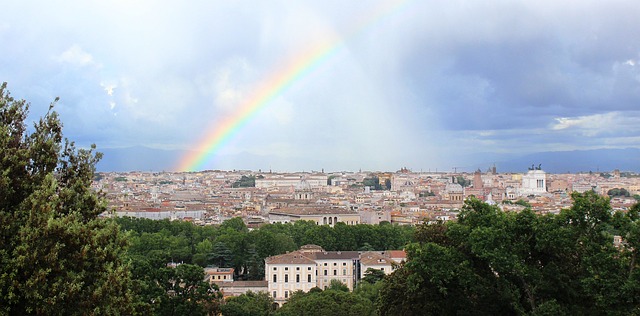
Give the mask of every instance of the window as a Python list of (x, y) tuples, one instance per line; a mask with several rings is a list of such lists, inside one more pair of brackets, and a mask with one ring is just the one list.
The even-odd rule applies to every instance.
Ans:
[(333, 265), (336, 266), (338, 264), (334, 262)]
[(287, 283), (288, 281), (288, 274), (285, 274), (284, 278), (284, 282)]
[(276, 283), (277, 281), (277, 275), (275, 274), (273, 274), (273, 282)]
[(324, 266), (327, 266), (327, 263), (325, 261)]
[(296, 276), (296, 282), (298, 282), (299, 284), (300, 280), (300, 276), (298, 273)]
[(307, 277), (307, 282), (311, 282), (311, 274), (308, 274)]
[(334, 276), (337, 275), (337, 269), (336, 271), (334, 268), (333, 273)]
[(343, 269), (343, 275), (346, 275), (346, 269)]
[(276, 297), (277, 292), (275, 291), (273, 291), (272, 294), (273, 298), (277, 298)]
[(300, 269), (300, 267), (296, 267), (296, 270), (299, 271)]
[(289, 291), (285, 291), (284, 293), (284, 297), (287, 298), (288, 298), (289, 294)]
[(343, 262), (343, 266), (346, 266), (346, 262)]
[(307, 271), (311, 271), (311, 267), (306, 268), (309, 270)]
[(288, 267), (285, 267), (284, 270), (287, 271), (288, 271)]
[(277, 271), (277, 267), (273, 267), (273, 271)]
[(324, 275), (327, 276), (328, 274), (328, 270), (324, 270)]

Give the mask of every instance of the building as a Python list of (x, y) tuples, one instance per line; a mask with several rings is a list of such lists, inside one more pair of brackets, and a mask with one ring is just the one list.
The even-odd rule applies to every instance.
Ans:
[(265, 258), (265, 277), (268, 283), (267, 290), (277, 304), (281, 306), (289, 297), (294, 292), (300, 290), (307, 292), (312, 288), (317, 286), (317, 265), (314, 259), (313, 253), (323, 250), (318, 246), (307, 245), (297, 251)]
[(327, 186), (328, 178), (326, 174), (266, 174), (261, 177), (257, 177), (255, 181), (255, 188), (297, 188), (301, 186), (306, 186), (311, 189), (321, 188)]
[(364, 277), (365, 272), (369, 269), (381, 270), (387, 275), (394, 271), (397, 267), (399, 262), (397, 262), (384, 253), (376, 252), (369, 251), (362, 254), (360, 258), (360, 279)]
[(233, 268), (227, 268), (209, 267), (204, 269), (205, 273), (205, 282), (215, 283), (224, 282), (234, 282), (233, 278), (234, 270)]
[(319, 225), (328, 225), (333, 226), (339, 222), (342, 222), (348, 225), (356, 225), (361, 222), (360, 215), (356, 212), (346, 208), (332, 207), (306, 206), (300, 206), (296, 207), (287, 207), (274, 209), (269, 212), (269, 223), (287, 223), (302, 220), (312, 221)]
[(406, 256), (404, 251), (370, 252), (346, 251), (325, 251), (318, 245), (305, 245), (296, 251), (265, 258), (265, 275), (268, 284), (267, 291), (273, 298), (276, 303), (281, 306), (293, 293), (300, 290), (306, 292), (315, 287), (326, 289), (330, 284), (332, 280), (337, 280), (346, 285), (352, 291), (364, 274), (365, 268), (374, 268), (383, 270), (387, 274), (391, 273), (395, 268)]
[(520, 190), (520, 196), (533, 195), (539, 195), (543, 194), (547, 192), (546, 185), (546, 173), (538, 167), (534, 169), (530, 169), (527, 173), (522, 176), (522, 182)]

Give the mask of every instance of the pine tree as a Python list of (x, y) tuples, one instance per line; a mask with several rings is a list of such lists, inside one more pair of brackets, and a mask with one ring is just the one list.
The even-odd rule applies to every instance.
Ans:
[(0, 228), (0, 314), (94, 315), (131, 313), (130, 275), (128, 266), (122, 259), (128, 243), (116, 223), (99, 217), (106, 209), (106, 203), (102, 196), (91, 189), (96, 164), (102, 156), (94, 152), (95, 146), (88, 150), (76, 148), (73, 142), (63, 140), (61, 120), (53, 109), (58, 98), (51, 104), (47, 113), (29, 130), (26, 123), (29, 105), (25, 100), (17, 100), (11, 97), (4, 82), (0, 87)]

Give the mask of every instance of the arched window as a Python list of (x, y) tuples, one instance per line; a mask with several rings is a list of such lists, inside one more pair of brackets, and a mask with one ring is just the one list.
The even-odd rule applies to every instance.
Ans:
[(288, 281), (288, 274), (285, 274), (284, 278), (284, 282), (287, 283)]
[(273, 274), (273, 282), (276, 283), (277, 281), (277, 275), (275, 274)]

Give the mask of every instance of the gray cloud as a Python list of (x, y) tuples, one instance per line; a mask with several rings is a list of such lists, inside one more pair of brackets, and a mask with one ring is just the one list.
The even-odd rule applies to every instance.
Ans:
[[(107, 3), (78, 1), (40, 4), (17, 2), (2, 4), (6, 19), (0, 23), (0, 40), (4, 45), (0, 63), (0, 81), (8, 81), (14, 95), (32, 101), (32, 118), (41, 115), (56, 95), (62, 98), (58, 107), (68, 137), (86, 145), (94, 142), (103, 147), (143, 145), (156, 147), (190, 149), (212, 125), (219, 124), (265, 81), (277, 74), (282, 65), (326, 39), (343, 41), (328, 57), (278, 96), (233, 136), (221, 152), (296, 157), (303, 163), (321, 157), (338, 168), (392, 168), (410, 163), (415, 169), (447, 164), (457, 155), (488, 151), (506, 153), (606, 147), (638, 147), (640, 78), (640, 2), (620, 0), (611, 2), (499, 1), (478, 2), (456, 1), (277, 2), (203, 1), (187, 4), (119, 1)], [(385, 4), (392, 8), (371, 22), (367, 17)]]

